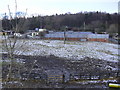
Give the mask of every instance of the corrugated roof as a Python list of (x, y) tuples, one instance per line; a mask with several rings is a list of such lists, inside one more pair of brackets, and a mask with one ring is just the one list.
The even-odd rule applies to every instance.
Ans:
[(88, 38), (109, 38), (109, 34), (90, 34), (89, 33)]
[[(65, 33), (66, 37), (75, 38), (87, 38), (88, 33), (84, 33), (84, 34), (80, 32), (67, 32)], [(48, 38), (51, 37), (56, 37), (60, 38), (64, 37), (64, 32), (54, 32), (52, 33), (47, 34), (44, 36)]]
[[(107, 34), (94, 34), (91, 32), (67, 32), (65, 33), (66, 37), (71, 38), (109, 38), (109, 35)], [(45, 37), (50, 38), (50, 37), (52, 38), (56, 37), (54, 38), (63, 38), (64, 36), (64, 32), (54, 32), (52, 33), (46, 34)]]

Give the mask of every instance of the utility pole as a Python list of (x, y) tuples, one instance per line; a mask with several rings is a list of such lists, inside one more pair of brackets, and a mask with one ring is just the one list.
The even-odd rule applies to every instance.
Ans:
[(86, 23), (84, 21), (84, 32), (86, 28)]
[(108, 27), (108, 22), (106, 20), (105, 24), (106, 32)]
[(68, 26), (66, 26), (64, 30), (64, 45), (66, 41), (66, 32), (68, 28)]
[(41, 15), (40, 26), (41, 30), (43, 27), (42, 22), (43, 24), (43, 17)]

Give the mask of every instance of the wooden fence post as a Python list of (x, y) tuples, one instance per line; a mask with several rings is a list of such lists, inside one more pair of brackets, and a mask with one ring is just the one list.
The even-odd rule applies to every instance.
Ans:
[(108, 72), (108, 77), (110, 77), (111, 73), (112, 72)]
[(70, 80), (72, 80), (72, 74), (70, 74), (69, 79)]
[(63, 83), (65, 82), (65, 75), (63, 74), (62, 84)]
[(117, 76), (115, 77), (119, 77), (119, 72), (117, 72)]
[(89, 74), (89, 80), (91, 80), (91, 74)]
[(79, 75), (80, 77), (81, 80), (81, 74)]
[(101, 77), (101, 73), (99, 71), (99, 78), (98, 78), (100, 81)]

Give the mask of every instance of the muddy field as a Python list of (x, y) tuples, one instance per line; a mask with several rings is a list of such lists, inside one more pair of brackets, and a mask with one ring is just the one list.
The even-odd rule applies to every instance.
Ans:
[[(14, 73), (13, 79), (14, 78), (21, 78), (19, 82), (17, 79), (14, 83), (10, 83), (10, 82), (6, 85), (5, 86), (5, 81), (8, 71), (9, 65), (10, 64), (6, 63), (10, 61), (7, 59), (7, 55), (4, 54), (3, 57), (3, 61), (4, 61), (2, 65), (3, 65), (2, 68), (3, 87), (8, 87), (8, 85), (12, 86), (13, 87), (33, 88), (49, 88), (53, 87), (58, 88), (96, 88), (108, 88), (108, 82), (117, 82), (116, 76), (117, 77), (115, 72), (118, 72), (118, 62), (111, 62), (103, 60), (86, 57), (82, 59), (76, 61), (69, 59), (60, 58), (53, 56), (55, 55), (45, 56), (30, 56), (18, 55), (20, 56), (15, 55), (15, 61), (17, 61), (12, 69), (12, 73)], [(100, 76), (97, 81), (93, 81), (92, 83), (88, 83), (82, 82), (81, 84), (81, 80), (78, 76), (80, 75), (84, 76), (89, 75)], [(62, 78), (55, 81), (55, 79), (51, 81), (47, 79), (52, 75), (53, 77), (58, 75), (62, 76)], [(113, 79), (109, 80), (110, 78), (107, 76), (110, 72), (112, 78)], [(104, 79), (105, 77), (107, 81), (105, 82), (100, 80)], [(88, 81), (90, 81), (89, 78)], [(19, 73), (17, 72), (20, 71)], [(63, 77), (64, 75), (64, 79)]]

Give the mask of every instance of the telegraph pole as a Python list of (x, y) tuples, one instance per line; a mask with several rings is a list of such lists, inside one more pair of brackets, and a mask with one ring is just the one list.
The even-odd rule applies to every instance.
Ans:
[(66, 32), (68, 28), (68, 26), (66, 26), (64, 30), (64, 45), (66, 41)]
[(84, 32), (86, 28), (86, 23), (84, 21)]

